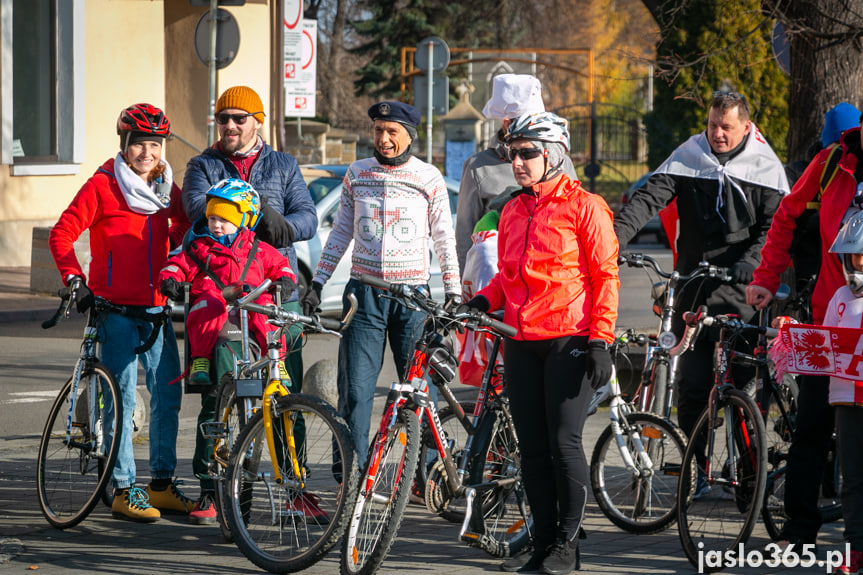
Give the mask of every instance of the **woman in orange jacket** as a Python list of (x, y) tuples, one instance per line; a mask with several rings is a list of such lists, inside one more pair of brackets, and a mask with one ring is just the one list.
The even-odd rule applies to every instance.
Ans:
[(514, 121), (506, 138), (515, 179), (522, 187), (501, 213), (498, 243), (498, 274), (465, 306), (482, 311), (504, 308), (504, 321), (518, 328), (518, 335), (505, 345), (504, 358), (506, 387), (520, 444), (522, 474), (535, 525), (534, 545), (524, 553), (505, 562), (500, 568), (509, 572), (539, 571), (553, 575), (566, 574), (579, 567), (578, 541), (589, 487), (588, 467), (582, 443), (582, 433), (592, 392), (610, 379), (612, 362), (607, 345), (613, 341), (618, 302), (618, 246), (612, 223), (612, 214), (602, 197), (589, 193), (559, 169), (570, 146), (566, 121), (550, 112), (522, 116)]

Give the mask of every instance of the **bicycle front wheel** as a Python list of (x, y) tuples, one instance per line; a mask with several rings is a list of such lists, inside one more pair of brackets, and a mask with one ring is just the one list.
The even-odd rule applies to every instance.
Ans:
[(416, 414), (408, 409), (399, 409), (395, 423), (382, 438), (379, 433), (371, 446), (343, 544), (341, 559), (341, 573), (352, 575), (367, 575), (376, 572), (384, 560), (392, 544), (401, 522), (410, 496), (410, 489), (419, 455), (420, 427)]
[[(603, 514), (615, 525), (626, 531), (637, 534), (655, 533), (666, 528), (677, 518), (677, 490), (686, 444), (686, 440), (681, 431), (666, 420), (653, 414), (637, 412), (623, 416), (620, 424), (620, 438), (616, 435), (611, 424), (600, 434), (591, 459), (591, 483), (596, 500)], [(624, 455), (628, 456), (629, 462), (624, 460)]]
[(471, 463), (470, 486), (493, 482), (501, 483), (477, 494), (472, 507), (471, 523), (462, 538), (468, 544), (482, 549), (494, 557), (508, 557), (518, 554), (532, 539), (533, 522), (528, 501), (521, 478), (520, 455), (516, 433), (511, 420), (502, 404), (492, 411), (486, 412), (478, 426)]
[[(73, 396), (73, 378), (66, 383), (52, 406), (42, 435), (37, 458), (37, 483), (39, 503), (43, 514), (50, 524), (59, 529), (64, 529), (78, 524), (91, 512), (104, 492), (110, 479), (119, 448), (120, 423), (122, 419), (122, 402), (117, 384), (112, 373), (102, 364), (85, 367)], [(67, 422), (72, 423), (67, 430)]]
[[(348, 428), (332, 407), (320, 399), (302, 394), (292, 394), (279, 398), (274, 404), (273, 430), (270, 436), (265, 428), (262, 411), (257, 412), (241, 432), (230, 458), (226, 475), (227, 523), (238, 547), (248, 559), (261, 568), (274, 573), (283, 573), (305, 569), (321, 559), (335, 544), (344, 531), (347, 504), (353, 500), (356, 487), (356, 465)], [(282, 483), (275, 482), (274, 471), (277, 467), (282, 477)], [(296, 461), (291, 455), (290, 444), (295, 444)], [(271, 451), (276, 453), (274, 462)]]
[[(748, 540), (762, 507), (767, 474), (767, 455), (764, 422), (758, 407), (746, 393), (738, 390), (728, 390), (719, 402), (716, 418), (713, 422), (712, 447), (708, 431), (710, 421), (709, 408), (704, 411), (697, 422), (685, 452), (678, 490), (678, 520), (679, 534), (685, 553), (693, 566), (699, 567), (699, 556), (710, 551), (722, 555)], [(722, 567), (708, 567), (708, 571), (716, 571)]]
[(652, 391), (651, 404), (650, 411), (655, 414), (663, 418), (671, 416), (667, 411), (667, 396), (669, 381), (669, 363), (664, 359), (654, 359), (652, 363), (652, 370), (650, 379)]

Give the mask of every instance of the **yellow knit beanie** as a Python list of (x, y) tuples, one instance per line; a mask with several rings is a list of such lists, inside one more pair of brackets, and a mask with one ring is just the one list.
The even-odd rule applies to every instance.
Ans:
[(239, 228), (241, 227), (244, 219), (244, 215), (236, 204), (225, 199), (214, 197), (208, 199), (206, 206), (206, 215), (209, 219), (210, 215), (215, 215), (225, 220), (230, 222)]
[(263, 122), (265, 116), (263, 104), (258, 94), (252, 89), (246, 86), (234, 86), (224, 91), (217, 101), (215, 109), (216, 115), (225, 109), (238, 109), (243, 110), (253, 115), (259, 122)]

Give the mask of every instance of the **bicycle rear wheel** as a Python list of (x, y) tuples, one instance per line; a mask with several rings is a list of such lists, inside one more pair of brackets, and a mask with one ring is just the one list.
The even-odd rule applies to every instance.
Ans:
[[(430, 512), (438, 515), (451, 522), (462, 522), (464, 514), (463, 498), (454, 498), (448, 484), (442, 461), (436, 447), (433, 430), (425, 418), (422, 427), (422, 439), (415, 483), (423, 495), (426, 506)], [(451, 406), (446, 405), (438, 414), (442, 429), (451, 445), (450, 450), (457, 464), (462, 454), (470, 432), (464, 427)], [(465, 402), (460, 404), (465, 414), (471, 414), (475, 411), (476, 402)]]
[[(117, 384), (112, 373), (103, 365), (96, 364), (85, 367), (73, 398), (73, 379), (65, 384), (51, 408), (40, 442), (37, 458), (37, 488), (40, 507), (45, 518), (56, 528), (63, 529), (77, 525), (91, 512), (104, 492), (110, 479), (119, 448), (120, 423), (122, 419), (122, 402)], [(70, 419), (71, 426), (67, 440), (67, 423)], [(77, 405), (85, 405), (85, 409), (79, 409)]]
[(479, 423), (471, 457), (470, 486), (499, 480), (501, 484), (478, 493), (474, 500), (470, 526), (461, 539), (470, 545), (482, 549), (494, 557), (508, 557), (518, 554), (532, 539), (533, 521), (521, 478), (520, 455), (516, 433), (505, 407), (501, 404), (486, 412)]
[(384, 437), (376, 437), (370, 448), (367, 463), (361, 475), (362, 479), (351, 514), (349, 525), (343, 541), (341, 560), (341, 573), (353, 575), (367, 575), (375, 572), (383, 562), (392, 544), (401, 522), (407, 505), (419, 455), (420, 429), (416, 414), (408, 409), (399, 409), (395, 423)]
[[(274, 403), (273, 434), (268, 436), (265, 429), (262, 411), (257, 412), (241, 432), (230, 458), (226, 476), (226, 490), (229, 500), (226, 507), (228, 525), (238, 547), (248, 559), (261, 568), (274, 573), (292, 572), (307, 568), (322, 558), (332, 548), (343, 533), (347, 517), (346, 505), (353, 500), (356, 487), (356, 466), (348, 428), (332, 407), (317, 398), (301, 394), (291, 394), (280, 398)], [(295, 472), (288, 445), (293, 440), (296, 444), (297, 462), (301, 471), (299, 477)], [(278, 466), (283, 479), (280, 485), (273, 480), (274, 466)], [(288, 436), (284, 429), (287, 424), (294, 431)], [(271, 458), (271, 448), (276, 454), (276, 462)]]
[[(762, 508), (767, 474), (767, 456), (764, 421), (756, 404), (746, 393), (738, 390), (728, 390), (720, 401), (714, 425), (714, 438), (712, 449), (707, 448), (708, 440), (709, 409), (704, 411), (696, 424), (685, 453), (678, 491), (678, 525), (680, 538), (685, 552), (693, 566), (699, 567), (699, 556), (708, 552), (723, 553), (747, 541)], [(704, 565), (708, 572), (718, 571), (721, 567)]]
[[(618, 439), (611, 424), (600, 435), (592, 455), (590, 469), (591, 483), (596, 500), (603, 514), (613, 523), (625, 531), (637, 534), (655, 533), (666, 528), (677, 518), (677, 487), (687, 442), (681, 431), (666, 420), (653, 414), (635, 412), (622, 417), (620, 429), (623, 446), (618, 446)], [(628, 468), (621, 454), (621, 449), (626, 450), (635, 468)], [(638, 453), (641, 446), (653, 465), (647, 467)]]

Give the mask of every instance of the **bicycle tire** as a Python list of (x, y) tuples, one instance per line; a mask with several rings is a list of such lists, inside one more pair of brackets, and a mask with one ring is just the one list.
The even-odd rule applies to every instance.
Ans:
[[(278, 398), (273, 404), (274, 414), (272, 439), (275, 445), (268, 445), (262, 410), (258, 411), (240, 433), (230, 459), (226, 477), (229, 500), (227, 507), (227, 522), (238, 548), (254, 565), (274, 573), (292, 572), (307, 568), (323, 558), (343, 534), (347, 516), (347, 505), (353, 498), (356, 487), (356, 464), (348, 427), (329, 404), (318, 398), (302, 394), (292, 394)], [(285, 437), (277, 431), (276, 423), (283, 421), (292, 423), (295, 432), (290, 439), (294, 440), (302, 432), (304, 439), (296, 442), (296, 454), (304, 476), (297, 477)], [(274, 449), (283, 480), (280, 485), (274, 482), (270, 446)]]
[(470, 545), (482, 549), (491, 556), (501, 558), (516, 555), (530, 543), (533, 530), (533, 520), (521, 478), (520, 455), (516, 433), (504, 404), (499, 404), (484, 413), (478, 425), (471, 456), (469, 485), (476, 485), (496, 480), (515, 479), (508, 484), (494, 487), (477, 495), (474, 500), (470, 527), (462, 539)]
[(90, 386), (97, 386), (99, 400), (92, 425), (87, 409), (82, 418), (76, 406), (72, 427), (71, 448), (66, 440), (66, 428), (73, 385), (73, 377), (64, 385), (52, 406), (41, 437), (37, 455), (37, 491), (41, 511), (50, 524), (61, 530), (77, 525), (88, 516), (100, 499), (104, 498), (119, 449), (123, 408), (118, 385), (112, 373), (104, 365), (97, 363), (87, 366), (81, 374), (75, 400), (77, 405), (83, 394), (89, 395)]
[[(458, 506), (459, 499), (454, 498), (450, 490), (433, 434), (435, 434), (425, 417), (422, 426), (420, 451), (415, 482), (416, 490), (423, 498), (429, 512), (437, 515), (451, 522), (462, 522), (464, 515), (464, 508)], [(462, 424), (451, 406), (447, 405), (438, 412), (438, 418), (448, 441), (452, 442), (450, 450), (455, 462), (458, 463), (470, 433)], [(465, 402), (460, 404), (465, 413), (472, 414), (476, 406), (476, 402)]]
[[(767, 458), (764, 422), (759, 409), (752, 398), (743, 391), (733, 389), (725, 392), (725, 396), (719, 400), (719, 409), (714, 423), (715, 435), (714, 448), (710, 457), (710, 474), (706, 475), (712, 483), (709, 493), (694, 497), (698, 482), (697, 473), (705, 474), (704, 465), (698, 463), (696, 457), (699, 452), (704, 453), (708, 423), (708, 408), (699, 417), (686, 449), (678, 490), (678, 531), (683, 548), (692, 565), (710, 572), (719, 571), (723, 566), (699, 565), (699, 557), (712, 551), (723, 557), (726, 550), (736, 550), (738, 545), (747, 541), (762, 510), (767, 474)], [(726, 436), (730, 424), (733, 435), (734, 451), (740, 453), (733, 460), (740, 470), (739, 487), (724, 485), (730, 470), (732, 460)], [(741, 417), (743, 425), (736, 425)]]
[[(650, 413), (634, 412), (623, 416), (621, 424), (622, 439), (629, 450), (635, 469), (627, 469), (619, 450), (617, 437), (611, 424), (607, 426), (598, 439), (591, 458), (590, 472), (591, 484), (595, 498), (602, 512), (611, 522), (625, 531), (636, 534), (656, 533), (669, 527), (677, 519), (677, 492), (680, 472), (686, 447), (686, 440), (681, 431), (667, 420)], [(643, 468), (643, 461), (638, 455), (635, 441), (642, 441), (653, 465), (648, 469)]]
[(664, 360), (658, 360), (653, 357), (652, 362), (651, 382), (652, 392), (650, 412), (659, 416), (665, 419), (671, 415), (667, 411), (667, 395), (669, 379), (669, 364)]
[(370, 447), (367, 462), (361, 474), (362, 482), (358, 490), (343, 543), (339, 569), (343, 575), (369, 575), (377, 571), (384, 560), (393, 542), (402, 520), (409, 500), (411, 483), (415, 475), (415, 467), (419, 458), (420, 428), (416, 413), (402, 407), (398, 412), (395, 424), (384, 437), (377, 437)]
[(217, 391), (215, 412), (217, 420), (225, 424), (227, 435), (214, 441), (213, 450), (214, 454), (213, 469), (217, 476), (214, 481), (214, 503), (217, 513), (217, 520), (224, 539), (228, 543), (234, 542), (234, 538), (227, 521), (227, 505), (229, 500), (225, 478), (226, 474), (226, 466), (221, 465), (219, 460), (228, 461), (239, 434), (241, 426), (241, 417), (236, 404), (236, 386), (232, 374), (227, 374), (222, 379)]

